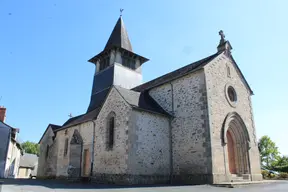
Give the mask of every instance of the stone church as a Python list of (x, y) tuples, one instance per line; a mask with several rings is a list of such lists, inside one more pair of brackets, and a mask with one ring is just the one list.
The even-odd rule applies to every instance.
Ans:
[(253, 93), (250, 87), (231, 54), (232, 46), (225, 38), (223, 31), (219, 32), (221, 39), (214, 54), (150, 81), (142, 84), (142, 66), (148, 59), (134, 52), (122, 19), (120, 16), (103, 50), (88, 61), (95, 65), (95, 73), (92, 88), (91, 99), (86, 113), (69, 119), (62, 125), (49, 124), (39, 142), (41, 148), (37, 177), (77, 179), (87, 178), (94, 182), (101, 183), (128, 184), (163, 184), (167, 183), (182, 184), (190, 184), (219, 183), (234, 180), (261, 180), (260, 162), (254, 123), (251, 99)]

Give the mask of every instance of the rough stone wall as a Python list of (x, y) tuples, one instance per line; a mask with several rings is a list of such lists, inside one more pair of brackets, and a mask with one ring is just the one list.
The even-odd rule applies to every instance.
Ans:
[[(116, 89), (112, 88), (110, 93), (104, 105), (95, 122), (95, 148), (94, 157), (93, 176), (98, 179), (104, 175), (126, 174), (127, 170), (127, 150), (128, 128), (129, 116), (132, 109), (120, 95)], [(89, 152), (92, 152), (93, 134), (94, 125), (92, 121), (87, 122), (70, 127), (66, 131), (65, 129), (58, 131), (54, 141), (57, 145), (57, 152), (53, 153), (57, 156), (57, 167), (56, 165), (57, 172), (56, 176), (60, 178), (67, 178), (68, 174), (70, 159), (70, 142), (75, 129), (78, 130), (83, 140), (82, 155), (81, 174), (83, 177), (83, 155), (85, 149), (89, 149)], [(107, 150), (106, 146), (107, 140), (107, 117), (111, 111), (116, 113), (115, 135), (114, 140), (115, 142), (113, 150)], [(64, 155), (65, 141), (68, 137), (68, 148), (67, 155)], [(39, 160), (39, 164), (41, 164), (41, 154)], [(45, 135), (42, 142), (45, 143)]]
[[(230, 60), (226, 56), (222, 54), (209, 64), (205, 66), (205, 72), (207, 88), (207, 92), (209, 111), (209, 118), (211, 129), (212, 154), (213, 160), (213, 167), (214, 183), (220, 182), (226, 179), (224, 174), (230, 171), (225, 169), (225, 163), (227, 169), (227, 160), (224, 159), (224, 154), (223, 150), (227, 150), (222, 146), (221, 139), (221, 129), (225, 118), (229, 112), (237, 112), (241, 117), (244, 121), (248, 130), (250, 136), (251, 144), (251, 148), (249, 152), (252, 172), (252, 179), (257, 180), (261, 179), (260, 172), (260, 167), (259, 152), (257, 146), (257, 140), (255, 130), (251, 100), (249, 90), (248, 90), (235, 67)], [(228, 102), (225, 95), (225, 88), (226, 84), (232, 85), (236, 91), (237, 97), (237, 102), (235, 107), (231, 106)], [(228, 77), (228, 71), (227, 67), (231, 68), (230, 69), (230, 77)]]
[[(83, 152), (85, 149), (89, 149), (90, 153), (92, 151), (93, 133), (93, 124), (90, 120), (90, 122), (87, 122), (70, 127), (69, 127), (66, 132), (66, 129), (61, 130), (57, 132), (56, 142), (58, 143), (58, 148), (57, 169), (57, 174), (56, 176), (61, 178), (61, 177), (65, 178), (68, 177), (68, 172), (70, 161), (70, 148), (71, 150), (70, 143), (71, 139), (75, 130), (78, 130), (81, 136), (83, 141), (82, 148), (82, 154), (80, 154), (83, 158)], [(64, 154), (65, 144), (65, 140), (68, 139), (68, 150), (66, 155)], [(83, 160), (81, 166), (82, 168), (83, 166)]]
[(173, 165), (173, 169), (174, 181), (178, 183), (205, 183), (210, 182), (211, 166), (211, 149), (208, 119), (205, 78), (203, 70), (198, 71), (175, 80), (170, 83), (167, 83), (163, 85), (152, 89), (149, 93), (164, 109), (174, 115), (174, 117), (171, 123), (172, 127), (172, 135)]
[(129, 124), (129, 142), (128, 146), (129, 150), (129, 173), (133, 175), (146, 175), (155, 176), (159, 175), (166, 176), (166, 179), (169, 180), (170, 168), (170, 147), (169, 120), (167, 117), (153, 113), (146, 112), (137, 110), (133, 110), (130, 123)]
[[(122, 97), (113, 86), (105, 102), (102, 107), (101, 111), (98, 116), (96, 122), (96, 129), (95, 146), (93, 174), (98, 179), (104, 175), (119, 174), (126, 174), (127, 172), (128, 149), (127, 145), (128, 141), (128, 128), (129, 118), (132, 110), (130, 106)], [(114, 139), (114, 145), (112, 150), (107, 150), (107, 141), (108, 121), (107, 117), (112, 111), (116, 114), (115, 118)]]
[[(40, 152), (38, 162), (37, 177), (54, 177), (56, 176), (57, 166), (57, 159), (58, 151), (57, 144), (57, 140), (53, 140), (54, 135), (55, 136), (51, 128), (52, 127), (49, 127), (42, 139), (40, 143)], [(47, 145), (49, 148), (48, 157), (46, 158)]]

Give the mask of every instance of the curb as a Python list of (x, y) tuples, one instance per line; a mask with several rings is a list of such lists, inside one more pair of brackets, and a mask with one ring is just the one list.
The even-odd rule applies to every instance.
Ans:
[(252, 182), (254, 181), (248, 182), (236, 182), (226, 183), (214, 184), (211, 186), (219, 187), (234, 188), (243, 187), (251, 185), (254, 185), (259, 184), (257, 185), (265, 184), (269, 184), (279, 182), (276, 180), (272, 180), (268, 181), (258, 181)]

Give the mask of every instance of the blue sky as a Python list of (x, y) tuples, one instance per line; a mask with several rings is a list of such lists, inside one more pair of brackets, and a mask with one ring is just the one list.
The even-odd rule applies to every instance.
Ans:
[(226, 0), (220, 1), (204, 0), (200, 1), (188, 0), (175, 1), (153, 0), (113, 0), (98, 1), (92, 0), (81, 1), (69, 0), (57, 0), (42, 1), (28, 0), (24, 1), (14, 0), (0, 0), (0, 72), (1, 76), (0, 105), (7, 107), (7, 123), (21, 129), (20, 136), (23, 141), (28, 140), (38, 142), (43, 132), (49, 123), (62, 124), (68, 119), (69, 112), (75, 116), (85, 112), (89, 104), (94, 68), (93, 64), (86, 62), (93, 56), (99, 53), (103, 48), (119, 16), (119, 9), (124, 8), (123, 18), (126, 26), (135, 52), (150, 59), (143, 67), (144, 82), (214, 53), (219, 41), (218, 31), (222, 29), (233, 47), (233, 55), (255, 94), (252, 100), (258, 138), (264, 135), (269, 135), (276, 143), (282, 153), (288, 155), (287, 141), (288, 129), (286, 121), (288, 110), (287, 98), (288, 90), (288, 66), (286, 57), (287, 53), (288, 37), (287, 13), (288, 1), (246, 0), (234, 2)]

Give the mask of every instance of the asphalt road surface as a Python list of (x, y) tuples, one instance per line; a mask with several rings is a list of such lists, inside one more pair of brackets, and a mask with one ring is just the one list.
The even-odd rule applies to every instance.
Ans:
[(257, 184), (247, 186), (238, 188), (228, 188), (216, 187), (208, 185), (182, 186), (168, 186), (146, 187), (148, 186), (140, 187), (120, 187), (114, 186), (100, 185), (85, 183), (70, 183), (57, 181), (45, 180), (47, 181), (39, 180), (30, 180), (18, 179), (12, 180), (3, 180), (4, 182), (2, 185), (2, 192), (71, 192), (90, 192), (94, 191), (96, 192), (100, 191), (109, 192), (153, 192), (151, 191), (160, 192), (194, 192), (232, 192), (230, 191), (237, 192), (288, 192), (288, 181), (281, 181), (273, 183)]

